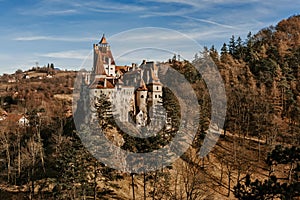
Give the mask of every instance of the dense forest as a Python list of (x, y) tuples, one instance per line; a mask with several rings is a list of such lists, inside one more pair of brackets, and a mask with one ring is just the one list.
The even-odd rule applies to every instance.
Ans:
[[(249, 33), (246, 38), (232, 36), (219, 52), (214, 46), (205, 48), (195, 55), (195, 62), (171, 60), (165, 63), (183, 74), (191, 84), (197, 95), (201, 113), (198, 130), (196, 136), (189, 149), (171, 166), (147, 173), (125, 173), (110, 168), (95, 159), (83, 145), (78, 137), (71, 112), (72, 102), (72, 90), (74, 86), (75, 72), (59, 72), (51, 71), (52, 78), (30, 79), (23, 78), (26, 73), (18, 70), (14, 75), (2, 75), (0, 93), (1, 101), (0, 142), (0, 199), (154, 199), (239, 199), (243, 200), (262, 199), (300, 199), (300, 184), (299, 180), (300, 168), (300, 15), (280, 21), (277, 25), (265, 28), (256, 33)], [(211, 106), (209, 92), (203, 79), (194, 66), (202, 57), (209, 57), (216, 65), (224, 81), (227, 99), (227, 110), (225, 122), (220, 139), (208, 156), (201, 158), (197, 154), (207, 133), (210, 122)], [(109, 109), (100, 106), (98, 110), (101, 121), (105, 129), (123, 139), (121, 147), (134, 152), (147, 152), (164, 146), (174, 137), (173, 133), (177, 131), (180, 116), (178, 103), (172, 93), (165, 87), (163, 99), (165, 109), (171, 113), (173, 130), (163, 131), (156, 136), (141, 140), (124, 134), (121, 130), (111, 127), (114, 123), (110, 115), (104, 115)], [(17, 115), (27, 117), (26, 125), (17, 123)], [(42, 72), (35, 69), (29, 73), (49, 73), (47, 66)], [(10, 76), (15, 76), (16, 83), (6, 83)], [(106, 101), (105, 106), (111, 106)]]

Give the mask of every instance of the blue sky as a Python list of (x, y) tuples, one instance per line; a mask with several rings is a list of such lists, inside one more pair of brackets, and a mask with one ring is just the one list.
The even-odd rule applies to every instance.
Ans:
[(13, 72), (19, 69), (30, 69), (37, 61), (41, 67), (49, 63), (54, 63), (56, 67), (67, 69), (79, 69), (83, 66), (89, 68), (91, 57), (92, 44), (98, 42), (104, 32), (111, 44), (111, 48), (115, 56), (119, 57), (117, 64), (130, 64), (144, 58), (149, 59), (168, 59), (172, 53), (179, 53), (189, 60), (201, 48), (195, 44), (210, 46), (214, 44), (218, 48), (233, 35), (245, 37), (249, 31), (254, 33), (261, 29), (270, 25), (274, 25), (282, 19), (299, 13), (300, 7), (300, 1), (288, 0), (246, 0), (138, 0), (134, 1), (82, 0), (42, 0), (38, 1), (32, 0), (17, 1), (13, 0), (0, 0), (0, 29), (0, 74)]

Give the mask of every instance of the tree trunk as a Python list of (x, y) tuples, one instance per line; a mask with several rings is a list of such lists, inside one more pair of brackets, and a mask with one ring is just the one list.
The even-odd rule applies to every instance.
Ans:
[(18, 176), (20, 179), (21, 171), (21, 147), (20, 134), (18, 130), (17, 135), (17, 141), (18, 145), (17, 143), (18, 147)]
[(260, 150), (261, 152), (260, 147), (260, 135), (258, 138), (258, 162), (260, 162)]
[(144, 175), (143, 179), (144, 177), (144, 187), (143, 185), (144, 189), (143, 187), (144, 191), (144, 200), (146, 200), (146, 175), (144, 171), (143, 177)]
[(10, 182), (11, 170), (11, 163), (10, 152), (9, 139), (6, 133), (4, 131), (3, 136), (2, 145), (4, 146), (6, 154), (7, 166), (7, 181)]
[(97, 196), (97, 162), (95, 162), (94, 169), (94, 192), (93, 190), (94, 194), (94, 200), (96, 200)]
[(158, 172), (157, 173), (157, 169), (155, 172), (154, 181), (153, 189), (152, 200), (156, 200), (155, 199), (156, 185)]
[(222, 184), (223, 174), (223, 159), (221, 162), (221, 173), (220, 180), (220, 184)]
[(228, 190), (227, 197), (231, 196), (230, 195), (231, 185), (231, 171), (228, 171)]
[(288, 183), (291, 183), (292, 177), (293, 166), (293, 162), (291, 162), (291, 165), (289, 171), (288, 179)]
[(135, 174), (131, 173), (132, 185), (132, 190), (133, 200), (135, 200), (135, 192), (134, 179), (134, 175)]
[(40, 157), (43, 169), (44, 173), (45, 172), (44, 159), (43, 144), (41, 140), (40, 130), (41, 124), (40, 119), (39, 122), (39, 127), (37, 127), (37, 134), (39, 149)]
[(6, 150), (7, 162), (7, 169), (8, 167), (7, 176), (7, 181), (10, 182), (11, 168), (10, 162), (11, 164), (10, 156), (9, 145), (7, 142), (6, 146)]
[(33, 142), (33, 148), (32, 157), (33, 155), (32, 162), (31, 177), (31, 185), (32, 191), (31, 196), (32, 194), (31, 199), (33, 200), (34, 198), (34, 187), (35, 189), (34, 180), (34, 175), (35, 171), (34, 173), (35, 161), (35, 153), (34, 140)]
[(178, 176), (178, 172), (176, 169), (176, 174), (174, 186), (174, 197), (176, 200), (177, 196), (177, 186)]
[(238, 169), (237, 176), (237, 185), (240, 181), (240, 179), (241, 169)]

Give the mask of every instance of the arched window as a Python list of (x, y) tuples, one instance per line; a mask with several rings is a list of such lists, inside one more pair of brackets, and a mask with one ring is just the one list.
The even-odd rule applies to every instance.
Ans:
[(157, 90), (159, 90), (159, 87), (157, 85)]
[(141, 95), (141, 98), (144, 98), (144, 95)]

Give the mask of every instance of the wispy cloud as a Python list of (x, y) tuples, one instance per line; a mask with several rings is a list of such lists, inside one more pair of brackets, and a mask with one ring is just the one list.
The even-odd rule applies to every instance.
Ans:
[[(122, 61), (120, 62), (128, 61), (128, 58), (132, 58), (132, 62), (139, 62), (143, 59), (150, 59), (154, 60), (163, 61), (168, 60), (174, 53), (179, 54), (184, 58), (190, 60), (201, 48), (197, 42), (187, 35), (171, 29), (162, 28), (154, 27), (147, 27), (143, 28), (133, 29), (126, 31), (122, 32), (107, 38), (111, 45), (112, 50), (117, 61)], [(129, 64), (127, 63), (120, 63), (123, 64)]]
[(186, 16), (181, 16), (184, 18), (191, 19), (197, 21), (206, 23), (222, 27), (222, 28), (237, 29), (237, 27), (233, 27), (235, 26), (220, 23), (210, 20), (197, 18)]
[(89, 50), (72, 50), (68, 51), (52, 52), (41, 54), (38, 56), (45, 57), (53, 58), (68, 59), (78, 59), (83, 60), (87, 58), (89, 56), (90, 52)]
[(69, 1), (44, 0), (40, 2), (30, 9), (23, 9), (19, 12), (24, 15), (35, 15), (39, 16), (56, 15), (62, 15), (83, 14), (87, 14), (92, 12), (105, 13), (121, 13), (145, 11), (148, 7), (145, 7), (133, 4), (123, 3), (112, 1), (106, 1), (102, 0), (98, 1), (92, 0), (81, 1), (77, 0)]
[(150, 2), (162, 3), (175, 4), (173, 3), (188, 5), (194, 7), (202, 7), (201, 5), (201, 1), (197, 0), (144, 0)]
[(146, 9), (146, 7), (138, 5), (128, 4), (123, 4), (118, 2), (110, 1), (111, 2), (105, 1), (81, 1), (79, 2), (73, 3), (73, 7), (74, 6), (82, 8), (85, 8), (92, 11), (99, 12), (134, 12), (145, 11)]
[(35, 16), (58, 16), (71, 15), (79, 13), (80, 11), (76, 9), (70, 8), (66, 8), (64, 9), (60, 7), (48, 7), (44, 5), (42, 6), (36, 6), (32, 8), (26, 8), (28, 9), (20, 8), (18, 10), (18, 14), (24, 15)]
[[(241, 3), (241, 1), (239, 0), (144, 0), (144, 1), (160, 3), (174, 4), (174, 3), (186, 5), (193, 6), (191, 7), (204, 8), (208, 6), (208, 5), (219, 4), (226, 4)], [(248, 0), (247, 3), (256, 2), (261, 2), (258, 0)]]
[(45, 12), (42, 13), (45, 15), (66, 15), (78, 13), (78, 10), (74, 9), (68, 9), (66, 10), (52, 10)]
[(82, 38), (64, 37), (46, 36), (27, 36), (23, 37), (17, 37), (12, 40), (19, 41), (36, 41), (40, 40), (51, 41), (56, 41), (73, 42), (81, 42), (92, 41), (96, 39), (97, 38), (82, 37)]

